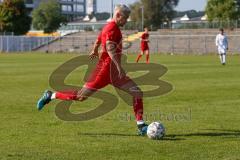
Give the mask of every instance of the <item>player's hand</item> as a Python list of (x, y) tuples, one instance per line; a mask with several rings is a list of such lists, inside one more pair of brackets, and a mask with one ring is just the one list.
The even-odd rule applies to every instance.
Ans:
[(97, 57), (99, 56), (98, 50), (93, 50), (91, 53), (90, 51), (89, 58), (92, 60)]

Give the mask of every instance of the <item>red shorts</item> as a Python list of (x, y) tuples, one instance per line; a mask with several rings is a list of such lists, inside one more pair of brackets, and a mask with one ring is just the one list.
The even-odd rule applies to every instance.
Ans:
[(147, 43), (141, 43), (141, 51), (144, 51), (149, 50), (149, 47)]
[(113, 67), (111, 67), (111, 62), (102, 62), (100, 61), (97, 66), (95, 70), (92, 72), (89, 78), (85, 84), (84, 87), (94, 90), (97, 90), (102, 88), (110, 84), (118, 88), (131, 81), (133, 81), (127, 76), (120, 78), (119, 78), (117, 69), (116, 69)]

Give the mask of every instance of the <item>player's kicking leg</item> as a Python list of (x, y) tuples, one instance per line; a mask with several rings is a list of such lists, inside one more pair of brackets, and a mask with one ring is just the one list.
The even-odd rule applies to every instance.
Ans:
[(51, 91), (47, 90), (43, 93), (43, 94), (41, 98), (38, 100), (37, 105), (37, 109), (40, 110), (47, 104), (51, 101), (51, 98), (53, 93)]
[(47, 104), (51, 101), (55, 99), (66, 100), (72, 100), (83, 101), (85, 100), (95, 92), (97, 90), (93, 90), (83, 87), (80, 91), (76, 90), (68, 91), (58, 92), (54, 92), (47, 90), (44, 92), (42, 97), (38, 100), (37, 104), (37, 108), (38, 110), (42, 110), (46, 104)]

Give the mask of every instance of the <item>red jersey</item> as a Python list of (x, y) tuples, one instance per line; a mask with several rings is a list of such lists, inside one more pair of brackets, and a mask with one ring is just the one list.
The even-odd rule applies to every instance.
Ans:
[(116, 48), (117, 60), (121, 61), (122, 45), (122, 34), (119, 28), (115, 22), (111, 21), (103, 28), (97, 39), (101, 43), (102, 47), (102, 51), (101, 57), (97, 65), (95, 70), (92, 73), (90, 77), (85, 85), (85, 87), (92, 89), (98, 89), (102, 88), (108, 84), (119, 85), (123, 83), (127, 83), (125, 82), (130, 80), (129, 79), (128, 77), (125, 77), (121, 79), (117, 78), (118, 76), (118, 71), (115, 65), (113, 65), (112, 61), (107, 51), (106, 46), (106, 41), (110, 41), (116, 44), (117, 50)]
[(101, 36), (99, 37), (101, 41), (102, 49), (102, 53), (101, 60), (104, 60), (110, 58), (107, 52), (106, 46), (106, 42), (109, 41), (110, 41), (116, 44), (117, 47), (116, 52), (119, 55), (119, 57), (122, 51), (122, 34), (120, 30), (115, 21), (111, 21), (102, 29)]
[(149, 49), (148, 45), (148, 41), (145, 40), (148, 40), (149, 36), (149, 34), (147, 33), (143, 33), (141, 37), (141, 50), (144, 51)]

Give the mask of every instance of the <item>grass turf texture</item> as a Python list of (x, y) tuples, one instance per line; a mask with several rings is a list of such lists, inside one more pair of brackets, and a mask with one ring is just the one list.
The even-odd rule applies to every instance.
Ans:
[[(0, 54), (0, 120), (0, 159), (121, 159), (192, 159), (218, 159), (225, 159), (229, 160), (239, 159), (240, 155), (240, 79), (240, 61), (239, 56), (229, 56), (227, 66), (221, 66), (217, 56), (171, 56), (151, 55), (151, 62), (163, 64), (168, 68), (168, 72), (160, 79), (170, 82), (174, 86), (174, 90), (170, 93), (163, 96), (145, 99), (145, 111), (149, 116), (157, 111), (162, 114), (155, 120), (162, 120), (167, 130), (167, 134), (164, 140), (151, 140), (146, 137), (142, 137), (136, 136), (136, 128), (134, 120), (128, 120), (123, 118), (125, 114), (132, 115), (133, 112), (131, 107), (121, 101), (116, 109), (109, 113), (99, 118), (84, 122), (67, 122), (59, 120), (55, 115), (54, 109), (55, 105), (58, 101), (53, 102), (40, 112), (36, 108), (36, 102), (44, 90), (49, 87), (48, 82), (49, 75), (61, 64), (77, 55), (62, 54), (58, 55), (54, 54), (50, 55), (44, 54)], [(83, 112), (95, 107), (100, 101), (94, 99), (90, 99), (82, 103), (78, 102), (73, 104), (71, 111), (76, 113), (80, 111)], [(83, 67), (73, 72), (65, 82), (77, 85), (82, 84), (83, 75), (86, 68)], [(136, 55), (128, 55), (129, 62), (134, 62)], [(117, 95), (113, 88), (109, 86), (105, 90)], [(148, 123), (154, 120), (149, 118)]]

